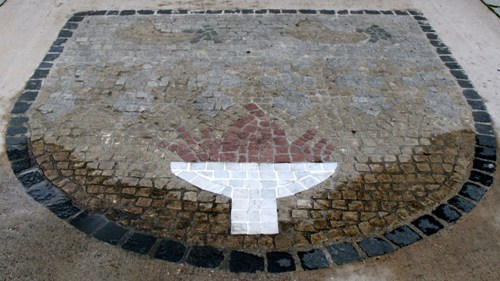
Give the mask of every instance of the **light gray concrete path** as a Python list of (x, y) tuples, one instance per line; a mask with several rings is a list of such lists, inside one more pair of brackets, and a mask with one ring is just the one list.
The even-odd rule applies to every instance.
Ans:
[(221, 280), (252, 280), (256, 279), (275, 280), (404, 280), (496, 280), (499, 274), (498, 267), (500, 252), (500, 215), (498, 181), (474, 211), (459, 222), (430, 238), (380, 258), (373, 258), (362, 262), (311, 272), (296, 272), (285, 275), (240, 275), (173, 264), (130, 253), (88, 237), (62, 221), (30, 198), (24, 191), (13, 175), (5, 155), (3, 136), (9, 112), (17, 96), (69, 16), (76, 11), (100, 9), (135, 9), (194, 8), (199, 9), (240, 7), (267, 8), (395, 9), (415, 8), (422, 10), (441, 38), (450, 48), (455, 57), (465, 70), (478, 91), (485, 99), (488, 110), (494, 119), (498, 131), (500, 122), (500, 102), (498, 86), (500, 82), (500, 59), (497, 54), (500, 43), (500, 34), (497, 17), (478, 1), (456, 0), (434, 1), (373, 1), (369, 3), (358, 1), (307, 1), (192, 1), (173, 2), (147, 1), (90, 1), (82, 2), (57, 0), (44, 2), (34, 1), (7, 1), (0, 10), (0, 114), (1, 118), (0, 189), (0, 276), (2, 280)]

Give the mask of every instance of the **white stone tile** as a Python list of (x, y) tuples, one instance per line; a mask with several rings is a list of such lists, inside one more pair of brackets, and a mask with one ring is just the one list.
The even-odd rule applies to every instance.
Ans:
[(199, 176), (198, 176), (189, 181), (191, 182), (190, 183), (200, 188), (205, 189), (207, 187), (211, 186), (211, 182), (206, 179)]
[(198, 176), (195, 173), (187, 172), (182, 171), (177, 174), (176, 175), (181, 178), (188, 182), (190, 182), (196, 177)]
[(262, 171), (274, 171), (274, 164), (268, 163), (260, 163), (259, 166), (259, 170)]
[(261, 188), (261, 184), (259, 180), (246, 180), (245, 183), (245, 188), (252, 189), (259, 189)]
[(246, 179), (247, 177), (247, 173), (244, 171), (229, 171), (230, 177), (232, 179)]
[(264, 222), (260, 223), (260, 233), (263, 234), (275, 234), (279, 233), (278, 221), (274, 221), (276, 222)]
[(258, 171), (259, 169), (259, 164), (257, 163), (241, 163), (241, 169), (245, 171)]
[(250, 220), (249, 214), (248, 214), (247, 210), (243, 210), (233, 209), (231, 212), (231, 222), (240, 223), (248, 223)]
[(294, 172), (284, 171), (278, 171), (277, 173), (279, 181), (284, 180), (296, 180)]
[(231, 187), (225, 187), (221, 193), (223, 195), (227, 197), (232, 198), (233, 196), (233, 188)]
[(277, 203), (275, 199), (269, 199), (263, 198), (260, 203), (261, 209), (271, 209), (276, 210), (277, 208)]
[(216, 170), (218, 171), (214, 171), (214, 178), (219, 179), (228, 179), (230, 176), (228, 172), (226, 171), (220, 171)]
[(273, 180), (261, 180), (261, 187), (264, 189), (275, 189), (277, 186), (277, 181)]
[(246, 223), (231, 223), (231, 234), (248, 234), (248, 224)]
[(207, 162), (206, 170), (219, 171), (226, 171), (224, 163), (220, 162)]
[(248, 210), (249, 206), (249, 200), (247, 199), (232, 199), (231, 204), (232, 206), (232, 210)]
[(197, 171), (206, 170), (206, 162), (201, 162), (199, 163), (191, 163), (191, 170), (193, 171)]
[(305, 167), (305, 163), (290, 163), (290, 171), (304, 171), (306, 166)]
[(233, 190), (233, 198), (238, 199), (248, 199), (248, 189), (244, 189), (238, 188)]
[(230, 186), (236, 189), (241, 188), (245, 188), (245, 180), (241, 179), (239, 180), (229, 180), (229, 186)]
[(261, 232), (261, 224), (259, 223), (248, 223), (248, 227), (247, 234), (260, 234)]
[(261, 199), (260, 190), (261, 189), (249, 189), (249, 199)]
[(278, 191), (278, 198), (286, 197), (289, 196), (293, 195), (293, 193), (285, 187), (284, 186), (282, 187), (278, 187), (277, 193)]
[(318, 184), (320, 181), (316, 179), (311, 176), (309, 176), (300, 180), (300, 183), (307, 188), (313, 187), (313, 186)]
[(247, 171), (247, 179), (250, 180), (259, 180), (260, 178), (260, 174), (258, 170), (256, 171)]
[(277, 171), (290, 171), (290, 164), (288, 163), (277, 163), (275, 164), (274, 165), (274, 170)]
[(274, 189), (261, 189), (260, 192), (261, 198), (266, 198), (268, 199), (275, 198), (277, 197), (276, 190)]
[(299, 171), (301, 172), (297, 171), (299, 172), (295, 172), (296, 179), (299, 180), (306, 177), (310, 175), (311, 173), (307, 171)]
[(337, 165), (337, 163), (323, 163), (322, 164), (321, 163), (323, 170), (328, 171), (332, 171), (333, 173), (336, 169)]
[(306, 163), (306, 170), (309, 171), (321, 171), (323, 170), (322, 167), (320, 163)]
[(227, 171), (240, 171), (242, 170), (241, 165), (240, 163), (225, 163), (225, 167)]
[(275, 209), (261, 209), (260, 212), (260, 222), (272, 222), (277, 221), (277, 210)]
[(196, 174), (200, 175), (203, 176), (203, 177), (211, 179), (214, 178), (214, 172), (212, 171), (201, 171)]
[(307, 189), (299, 183), (294, 183), (287, 186), (287, 187), (290, 192), (292, 192), (292, 194), (295, 194), (305, 190)]
[(276, 178), (276, 172), (272, 171), (260, 171), (260, 179), (263, 180), (269, 179), (270, 180), (275, 180)]

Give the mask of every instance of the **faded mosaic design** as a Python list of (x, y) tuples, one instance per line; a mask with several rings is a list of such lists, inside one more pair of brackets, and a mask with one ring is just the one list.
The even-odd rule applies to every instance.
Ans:
[[(466, 105), (452, 77), (447, 73), (415, 21), (406, 17), (360, 16), (336, 17), (316, 15), (276, 16), (187, 15), (148, 17), (90, 17), (76, 30), (43, 86), (41, 95), (32, 111), (31, 132), (32, 150), (45, 175), (84, 206), (103, 213), (125, 225), (131, 225), (164, 237), (170, 237), (193, 244), (232, 248), (265, 249), (287, 249), (291, 247), (306, 247), (378, 233), (407, 221), (442, 201), (463, 182), (469, 170), (473, 144), (472, 121)], [(279, 235), (254, 237), (229, 235), (229, 213), (231, 201), (188, 184), (174, 177), (169, 168), (170, 161), (179, 161), (176, 154), (161, 147), (161, 143), (175, 140), (180, 126), (193, 133), (207, 126), (218, 139), (230, 125), (245, 115), (243, 105), (254, 102), (288, 133), (288, 141), (296, 139), (306, 130), (314, 129), (336, 146), (331, 158), (340, 165), (338, 174), (312, 190), (278, 200)]]

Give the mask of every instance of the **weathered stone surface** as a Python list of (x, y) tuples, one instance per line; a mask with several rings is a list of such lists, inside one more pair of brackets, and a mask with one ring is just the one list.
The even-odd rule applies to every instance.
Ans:
[[(60, 35), (60, 39), (32, 79), (13, 113), (22, 114), (31, 108), (30, 130), (33, 152), (45, 175), (80, 204), (97, 212), (109, 212), (123, 224), (178, 239), (182, 243), (242, 249), (289, 249), (295, 247), (321, 245), (330, 239), (357, 239), (383, 233), (425, 210), (432, 210), (466, 180), (476, 144), (476, 160), (470, 180), (489, 187), (496, 154), (491, 122), (477, 94), (471, 89), (464, 90), (466, 101), (452, 76), (459, 78), (463, 87), (469, 87), (467, 78), (429, 25), (420, 26), (412, 17), (365, 16), (379, 11), (344, 11), (358, 16), (328, 17), (336, 11), (313, 11), (319, 15), (309, 16), (312, 11), (246, 11), (241, 15), (221, 14), (217, 11), (191, 17), (162, 17), (126, 16), (134, 14), (149, 15), (151, 11), (105, 11), (107, 17), (73, 17)], [(259, 154), (270, 161), (286, 162), (298, 155), (288, 147), (267, 147), (268, 143), (300, 143), (313, 137), (333, 143), (331, 147), (320, 142), (306, 149), (327, 151), (330, 160), (342, 163), (340, 171), (331, 179), (304, 193), (278, 202), (280, 234), (272, 239), (236, 238), (229, 236), (229, 201), (205, 193), (171, 175), (169, 162), (193, 156), (180, 157), (176, 149), (165, 145), (181, 139), (194, 145), (199, 156), (217, 146), (224, 147), (225, 158), (231, 158), (233, 150), (254, 128), (250, 127), (228, 139), (220, 138), (234, 123), (246, 124), (245, 105), (255, 103), (272, 122), (259, 118), (255, 128), (270, 128), (273, 121), (280, 128), (272, 139), (263, 129), (258, 137)], [(22, 135), (27, 133), (27, 120), (13, 118), (7, 130), (7, 144), (25, 145)], [(17, 173), (31, 167), (24, 149), (8, 152)], [(443, 71), (443, 62), (436, 58), (435, 49), (422, 37), (424, 31), (428, 33), (452, 74)], [(470, 210), (470, 202), (460, 196), (449, 203), (460, 209)], [(101, 233), (103, 241), (111, 241), (123, 231), (119, 229), (109, 237)], [(35, 186), (39, 178), (31, 173), (24, 181)], [(39, 191), (39, 200), (48, 200), (50, 192)], [(247, 13), (260, 21), (244, 21)], [(392, 14), (409, 15), (406, 11), (388, 11)], [(275, 13), (287, 13), (287, 17), (269, 16)], [(190, 253), (192, 263), (202, 262)], [(158, 14), (172, 14), (173, 10), (163, 10)], [(469, 104), (476, 110), (471, 119)], [(240, 152), (249, 159), (253, 152)], [(463, 195), (470, 198), (472, 193), (463, 191)], [(481, 135), (475, 139), (474, 130)]]

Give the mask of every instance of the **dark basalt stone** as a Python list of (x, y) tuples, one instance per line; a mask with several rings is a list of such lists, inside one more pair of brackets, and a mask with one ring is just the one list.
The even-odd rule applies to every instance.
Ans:
[(443, 228), (443, 225), (431, 216), (429, 215), (425, 215), (421, 217), (411, 223), (415, 226), (426, 235), (428, 236), (432, 235), (436, 233)]
[(439, 218), (449, 223), (453, 223), (460, 219), (461, 215), (459, 212), (450, 206), (445, 204), (443, 204), (439, 206), (433, 211), (433, 214), (437, 216)]
[(186, 262), (191, 265), (200, 267), (209, 268), (216, 268), (220, 265), (224, 258), (223, 252), (215, 248), (207, 246), (193, 246), (187, 257)]
[(346, 243), (333, 244), (325, 247), (331, 256), (335, 264), (339, 265), (362, 259), (352, 244), (350, 243), (344, 242)]
[(264, 271), (264, 258), (262, 257), (251, 254), (238, 251), (232, 251), (230, 255), (229, 268), (231, 272), (239, 273), (241, 272), (254, 273), (258, 271)]
[(142, 254), (146, 254), (149, 251), (156, 241), (156, 238), (153, 236), (141, 233), (135, 233), (123, 244), (122, 248), (126, 250), (131, 251)]
[(115, 245), (120, 241), (127, 231), (126, 229), (119, 225), (111, 221), (106, 224), (106, 225), (96, 232), (93, 236), (99, 240), (105, 242), (109, 244)]
[(155, 255), (155, 259), (156, 258), (164, 260), (171, 262), (177, 262), (181, 261), (187, 248), (184, 244), (175, 241), (169, 240), (162, 240), (160, 243)]
[(267, 270), (268, 272), (275, 273), (287, 272), (296, 270), (295, 262), (291, 254), (286, 252), (269, 252), (266, 254), (268, 263)]
[(480, 201), (485, 194), (486, 193), (486, 189), (475, 184), (471, 183), (465, 183), (462, 188), (459, 192), (459, 194), (463, 196), (471, 199), (475, 201)]
[(326, 268), (330, 266), (328, 261), (325, 255), (321, 250), (317, 249), (313, 249), (313, 250), (305, 252), (298, 252), (298, 255), (302, 266), (304, 270), (310, 270), (322, 268)]
[(476, 205), (472, 202), (460, 196), (456, 196), (447, 201), (449, 202), (448, 203), (467, 213), (469, 213), (475, 206)]
[(409, 227), (407, 226), (402, 226), (384, 234), (385, 237), (398, 246), (401, 247), (407, 246), (416, 242), (417, 241), (421, 240), (421, 236), (419, 235)]
[(107, 222), (107, 219), (100, 215), (93, 214), (89, 214), (86, 212), (80, 214), (74, 218), (70, 221), (70, 224), (74, 226), (74, 227), (87, 234), (90, 234), (94, 232), (99, 228), (105, 223)]
[(384, 254), (389, 253), (394, 251), (394, 247), (384, 240), (380, 239), (381, 238), (371, 237), (373, 238), (368, 238), (361, 240), (358, 244), (368, 257), (379, 256)]
[(31, 172), (23, 174), (19, 176), (18, 175), (18, 180), (22, 183), (25, 188), (28, 188), (36, 184), (38, 184), (44, 181), (44, 177), (40, 171), (33, 171), (35, 172)]

